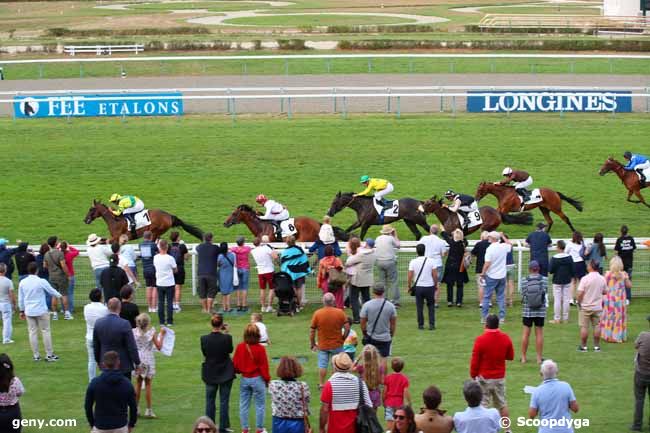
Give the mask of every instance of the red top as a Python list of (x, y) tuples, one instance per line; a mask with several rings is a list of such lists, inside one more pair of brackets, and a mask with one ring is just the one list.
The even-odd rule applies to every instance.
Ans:
[(393, 373), (386, 376), (384, 380), (384, 406), (387, 407), (398, 408), (404, 404), (404, 392), (409, 386), (409, 381), (408, 377), (400, 372), (401, 373)]
[(246, 246), (237, 246), (230, 249), (235, 254), (236, 258), (236, 264), (238, 269), (250, 269), (249, 258), (249, 254), (253, 248)]
[(473, 348), (470, 369), (470, 377), (474, 378), (480, 376), (486, 379), (500, 379), (505, 378), (506, 367), (505, 360), (514, 360), (514, 351), (512, 342), (509, 336), (498, 329), (486, 329), (484, 333), (476, 338)]
[(68, 249), (68, 250), (64, 252), (64, 257), (69, 273), (70, 276), (74, 276), (75, 274), (73, 263), (74, 259), (79, 255), (79, 250), (70, 245), (69, 244)]
[[(244, 342), (237, 345), (233, 358), (233, 361), (236, 373), (242, 374), (243, 377), (252, 378), (259, 376), (261, 376), (267, 384), (270, 382), (269, 366), (265, 348), (259, 344), (248, 345)], [(250, 348), (250, 353), (247, 348)]]
[(328, 380), (321, 391), (321, 402), (327, 404), (329, 409), (329, 414), (327, 426), (327, 432), (346, 433), (356, 433), (356, 418), (358, 413), (358, 409), (338, 411), (332, 410), (333, 392), (331, 384)]

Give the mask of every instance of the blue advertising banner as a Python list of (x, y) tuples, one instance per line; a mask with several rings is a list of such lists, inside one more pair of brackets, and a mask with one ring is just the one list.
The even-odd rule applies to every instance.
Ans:
[(613, 91), (603, 90), (595, 91), (571, 90), (521, 91), (517, 90), (509, 91), (470, 91), (467, 100), (467, 111), (475, 113), (498, 112), (632, 112), (632, 97), (627, 95), (632, 93), (629, 91)]
[(17, 118), (82, 117), (127, 116), (166, 116), (183, 114), (183, 102), (180, 91), (171, 93), (139, 94), (78, 94), (43, 96), (14, 96), (14, 111)]

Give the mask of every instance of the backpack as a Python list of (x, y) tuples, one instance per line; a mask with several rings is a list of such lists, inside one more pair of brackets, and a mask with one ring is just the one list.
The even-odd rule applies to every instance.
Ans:
[(180, 244), (171, 244), (169, 249), (168, 254), (174, 258), (177, 264), (179, 264), (183, 262), (183, 254), (181, 253)]
[(340, 286), (344, 285), (347, 281), (347, 274), (341, 270), (336, 268), (331, 268), (328, 272), (328, 283), (336, 286)]
[(546, 291), (544, 287), (542, 278), (543, 277), (539, 276), (535, 278), (528, 277), (526, 280), (525, 289), (524, 295), (525, 301), (529, 308), (534, 309), (538, 309), (545, 305), (545, 299)]

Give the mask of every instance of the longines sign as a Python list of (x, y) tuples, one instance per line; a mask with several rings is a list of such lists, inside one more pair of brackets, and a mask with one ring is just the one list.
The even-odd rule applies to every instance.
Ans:
[(522, 91), (515, 90), (511, 91), (470, 91), (467, 100), (467, 111), (476, 113), (497, 112), (632, 112), (632, 99), (630, 91), (588, 91), (576, 90)]

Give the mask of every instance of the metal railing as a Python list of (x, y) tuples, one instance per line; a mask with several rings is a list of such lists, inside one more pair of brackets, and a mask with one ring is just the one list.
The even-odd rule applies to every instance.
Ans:
[(479, 23), (479, 28), (558, 28), (597, 29), (616, 29), (630, 31), (634, 30), (641, 31), (646, 30), (650, 28), (650, 19), (643, 17), (626, 17), (610, 16), (588, 15), (559, 15), (534, 14), (529, 15), (521, 14), (488, 14), (483, 17)]
[(71, 46), (64, 46), (63, 51), (71, 56), (75, 56), (77, 54), (90, 53), (94, 53), (98, 56), (103, 55), (112, 55), (113, 52), (133, 52), (137, 54), (144, 51), (144, 44), (134, 44), (132, 45), (93, 45)]

